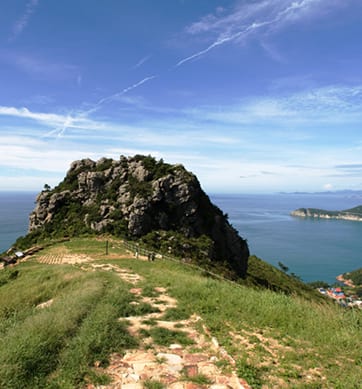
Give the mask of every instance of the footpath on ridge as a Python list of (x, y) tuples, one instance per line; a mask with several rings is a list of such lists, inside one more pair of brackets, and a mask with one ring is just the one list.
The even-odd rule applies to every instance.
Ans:
[[(103, 369), (96, 363), (95, 368), (111, 377), (112, 383), (105, 385), (97, 385), (89, 384), (86, 389), (131, 389), (154, 388), (187, 389), (207, 388), (214, 389), (251, 389), (246, 381), (238, 377), (235, 370), (235, 361), (211, 334), (200, 316), (194, 315), (185, 320), (164, 320), (163, 316), (167, 310), (177, 307), (177, 300), (167, 294), (167, 289), (163, 287), (155, 287), (151, 297), (142, 295), (143, 290), (137, 284), (144, 279), (139, 275), (118, 265), (109, 263), (93, 263), (94, 259), (85, 255), (71, 253), (63, 248), (53, 250), (48, 254), (38, 256), (36, 261), (47, 264), (78, 264), (83, 271), (111, 271), (116, 273), (121, 279), (130, 284), (130, 293), (134, 294), (138, 299), (131, 304), (148, 304), (155, 312), (129, 317), (120, 317), (119, 320), (127, 322), (130, 334), (140, 339), (139, 349), (131, 349), (122, 354), (115, 353), (111, 355), (109, 367)], [(167, 334), (183, 334), (183, 342), (171, 342), (166, 345), (160, 345), (153, 341), (152, 336), (147, 336), (148, 332), (156, 329), (164, 329)], [(147, 256), (140, 252), (136, 256), (141, 260), (146, 260)], [(38, 308), (51, 305), (52, 301), (48, 301)], [(130, 254), (121, 257), (130, 258)]]
[[(194, 315), (186, 320), (164, 321), (162, 317), (166, 310), (177, 307), (177, 301), (167, 294), (167, 289), (162, 287), (155, 287), (155, 297), (142, 297), (142, 288), (137, 287), (137, 283), (142, 279), (139, 275), (112, 264), (91, 264), (83, 270), (101, 270), (114, 271), (124, 280), (130, 283), (130, 292), (140, 297), (134, 304), (147, 303), (159, 311), (138, 316), (129, 317), (125, 318), (129, 324), (129, 330), (131, 334), (138, 337), (141, 333), (156, 327), (172, 331), (181, 331), (186, 334), (190, 344), (184, 345), (177, 343), (172, 343), (167, 346), (161, 346), (153, 343), (152, 337), (143, 338), (138, 350), (128, 350), (123, 356), (116, 353), (111, 356), (110, 365), (104, 370), (112, 379), (112, 383), (104, 386), (89, 385), (88, 389), (102, 388), (113, 389), (139, 389), (150, 387), (153, 382), (171, 389), (194, 389), (199, 388), (222, 389), (249, 389), (248, 384), (237, 376), (233, 369), (235, 362), (231, 356), (219, 345), (217, 339), (212, 336), (204, 324), (201, 317)], [(227, 360), (232, 370), (227, 374), (223, 373), (216, 363), (221, 360)]]

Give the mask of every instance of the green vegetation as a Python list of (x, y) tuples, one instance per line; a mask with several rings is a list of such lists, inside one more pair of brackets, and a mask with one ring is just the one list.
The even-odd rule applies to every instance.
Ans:
[(250, 365), (245, 359), (239, 359), (236, 364), (238, 376), (246, 380), (251, 387), (256, 389), (262, 387), (262, 381), (261, 377), (262, 369), (258, 368), (254, 365)]
[(100, 163), (97, 163), (96, 170), (97, 171), (104, 171), (108, 169), (112, 166), (113, 160), (112, 158), (103, 158)]
[[(80, 383), (85, 382), (91, 377), (94, 382), (103, 381), (105, 377), (99, 377), (92, 367), (96, 361), (105, 366), (111, 352), (137, 346), (137, 341), (129, 335), (125, 324), (116, 320), (130, 310), (133, 297), (126, 286), (112, 273), (87, 273), (70, 266), (50, 266), (33, 263), (27, 263), (17, 267), (18, 276), (3, 284), (0, 289), (0, 388), (33, 388), (37, 387), (68, 388), (77, 387)], [(53, 303), (47, 308), (36, 308), (37, 304), (53, 299)]]
[(187, 334), (181, 331), (175, 331), (171, 330), (161, 327), (154, 327), (149, 330), (142, 330), (142, 334), (147, 337), (151, 336), (156, 344), (164, 346), (169, 346), (174, 343), (177, 343), (182, 345), (186, 345), (193, 344), (193, 341), (187, 337)]
[(204, 386), (205, 385), (210, 385), (214, 382), (212, 380), (205, 375), (200, 373), (196, 375), (191, 376), (186, 373), (188, 372), (185, 371), (183, 376), (183, 380), (186, 381), (194, 383), (198, 385)]
[(343, 274), (344, 279), (348, 279), (352, 280), (353, 284), (356, 286), (362, 286), (362, 268), (356, 270)]
[(212, 239), (204, 235), (197, 238), (189, 238), (181, 233), (173, 231), (153, 231), (142, 237), (142, 241), (146, 247), (157, 251), (164, 254), (170, 254), (175, 257), (192, 259), (196, 260), (199, 264), (203, 262), (205, 264), (210, 261), (209, 258), (209, 253), (213, 244)]
[(362, 215), (362, 205), (358, 206), (357, 206), (353, 208), (342, 211), (343, 212), (354, 213), (352, 214)]
[(317, 280), (317, 281), (308, 282), (308, 285), (314, 289), (320, 288), (324, 288), (326, 289), (330, 287), (330, 285), (326, 282), (321, 280)]
[(167, 387), (160, 382), (155, 380), (146, 380), (143, 384), (144, 388), (147, 389), (164, 389)]
[(339, 211), (337, 210), (327, 210), (316, 208), (300, 208), (292, 212), (292, 215), (300, 216), (317, 217), (322, 217), (346, 219), (353, 217), (359, 220), (362, 218), (362, 204), (361, 206), (357, 206), (353, 208)]
[(308, 300), (323, 301), (325, 300), (321, 294), (314, 290), (313, 286), (303, 283), (294, 273), (288, 274), (267, 263), (255, 256), (250, 256), (248, 264), (248, 268), (246, 280), (243, 281), (243, 284), (249, 286), (266, 288), (277, 292), (281, 292), (290, 295), (298, 295)]
[[(237, 362), (237, 373), (253, 387), (280, 385), (296, 388), (358, 388), (362, 379), (362, 349), (355, 346), (362, 343), (361, 311), (343, 309), (307, 288), (297, 291), (301, 284), (287, 274), (263, 264), (261, 260), (253, 256), (246, 284), (254, 286), (258, 272), (266, 279), (269, 271), (268, 290), (231, 283), (203, 276), (203, 272), (181, 263), (158, 260), (151, 262), (120, 258), (125, 253), (119, 241), (112, 239), (109, 256), (105, 255), (105, 240), (83, 238), (61, 243), (36, 254), (34, 258), (65, 250), (69, 253), (88, 255), (102, 263), (108, 263), (128, 269), (144, 277), (137, 287), (147, 287), (144, 294), (152, 296), (155, 287), (165, 287), (178, 302), (177, 308), (169, 309), (161, 320), (191, 317), (194, 313), (202, 317), (202, 323)], [(153, 311), (147, 304), (132, 305), (132, 301), (140, 302), (138, 297), (129, 293), (130, 285), (121, 280), (115, 272), (98, 271), (93, 272), (82, 270), (80, 266), (42, 264), (32, 261), (1, 271), (0, 286), (0, 388), (74, 388), (84, 386), (88, 383), (105, 384), (108, 378), (95, 366), (106, 366), (113, 351), (121, 354), (127, 349), (136, 347), (139, 340), (130, 336), (127, 329), (127, 317)], [(189, 341), (184, 332), (165, 330), (153, 325), (144, 335), (152, 337), (154, 343), (165, 344)], [(146, 388), (162, 388), (162, 383), (148, 380)], [(50, 300), (54, 301), (49, 307), (41, 309), (35, 306)], [(279, 292), (278, 281), (289, 293)], [(200, 386), (206, 377), (197, 376)]]

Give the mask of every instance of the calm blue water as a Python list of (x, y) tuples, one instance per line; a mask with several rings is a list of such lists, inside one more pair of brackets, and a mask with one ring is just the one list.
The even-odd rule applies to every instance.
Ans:
[(348, 209), (358, 205), (362, 205), (362, 195), (342, 195), (330, 194), (326, 195), (294, 194), (278, 194), (276, 195), (216, 195), (210, 196), (213, 202), (229, 215), (229, 221), (239, 232), (241, 236), (247, 239), (251, 253), (276, 266), (279, 261), (289, 267), (290, 271), (300, 276), (304, 281), (323, 280), (331, 283), (335, 282), (335, 277), (342, 273), (362, 267), (362, 222), (358, 222), (338, 220), (321, 220), (296, 218), (289, 215), (292, 210), (303, 207), (310, 207), (334, 210)]
[[(352, 270), (362, 267), (362, 222), (357, 222), (337, 220), (318, 220), (294, 218), (289, 215), (292, 210), (302, 207), (312, 207), (333, 210), (347, 209), (362, 204), (362, 195), (344, 195), (277, 194), (273, 195), (210, 195), (211, 200), (229, 215), (229, 221), (239, 232), (242, 237), (247, 239), (251, 253), (276, 266), (279, 260), (289, 267), (290, 271), (302, 277), (303, 281), (324, 280), (333, 284), (337, 275)], [(28, 226), (28, 218), (35, 205), (36, 193), (0, 193), (0, 253), (8, 249), (18, 236), (26, 234)]]
[(36, 194), (34, 193), (22, 193), (0, 192), (0, 253), (8, 249), (15, 241), (18, 237), (27, 233), (30, 212), (34, 209)]

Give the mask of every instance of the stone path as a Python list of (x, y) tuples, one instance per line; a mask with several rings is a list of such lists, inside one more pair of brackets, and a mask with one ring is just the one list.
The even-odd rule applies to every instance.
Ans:
[[(110, 359), (110, 365), (105, 369), (101, 369), (96, 362), (95, 369), (110, 376), (112, 381), (109, 385), (100, 386), (88, 385), (88, 389), (130, 389), (155, 388), (188, 389), (206, 388), (215, 389), (251, 389), (244, 380), (238, 378), (235, 372), (235, 361), (218, 342), (212, 335), (203, 322), (201, 317), (193, 315), (186, 320), (163, 320), (163, 316), (167, 310), (177, 307), (177, 301), (168, 294), (166, 288), (156, 287), (152, 294), (156, 297), (149, 297), (143, 296), (143, 289), (136, 286), (143, 279), (140, 275), (114, 264), (108, 263), (104, 264), (92, 263), (93, 258), (80, 254), (72, 254), (63, 248), (61, 251), (36, 257), (39, 262), (50, 264), (82, 264), (81, 269), (87, 271), (113, 271), (122, 279), (130, 284), (130, 292), (138, 298), (132, 304), (146, 303), (157, 309), (158, 312), (118, 319), (122, 321), (126, 320), (130, 334), (140, 339), (140, 345), (138, 349), (127, 350), (124, 355), (114, 353)], [(180, 344), (170, 338), (170, 344), (163, 346), (156, 344), (151, 335), (147, 337), (147, 331), (158, 328), (182, 334), (190, 341), (185, 344)], [(50, 300), (40, 305), (36, 308), (45, 308), (54, 302)]]
[[(118, 319), (126, 320), (129, 325), (129, 333), (141, 339), (139, 348), (135, 350), (127, 350), (124, 356), (116, 353), (111, 356), (109, 368), (103, 369), (96, 367), (101, 372), (108, 374), (113, 379), (111, 384), (100, 386), (89, 385), (87, 389), (131, 389), (154, 388), (187, 389), (205, 388), (216, 389), (249, 389), (248, 384), (243, 380), (238, 378), (235, 372), (235, 361), (218, 343), (212, 336), (204, 324), (201, 317), (193, 315), (186, 320), (166, 321), (161, 318), (167, 310), (177, 306), (177, 301), (167, 294), (167, 289), (160, 287), (155, 288), (155, 297), (142, 297), (143, 290), (136, 285), (142, 278), (138, 275), (115, 265), (107, 264), (102, 265), (91, 264), (92, 270), (103, 270), (114, 271), (123, 279), (131, 284), (130, 292), (139, 297), (133, 304), (148, 303), (159, 311), (143, 315)], [(157, 345), (151, 337), (140, 336), (157, 327), (173, 331), (183, 332), (192, 344), (182, 345), (176, 342), (172, 342), (166, 346)], [(227, 367), (222, 371), (221, 366)]]
[[(132, 284), (136, 284), (137, 283), (143, 279), (140, 275), (134, 273), (128, 270), (112, 264), (90, 264), (92, 270), (94, 271), (98, 270), (113, 271), (117, 273), (123, 280)], [(90, 269), (86, 267), (82, 267), (83, 270), (88, 270)]]

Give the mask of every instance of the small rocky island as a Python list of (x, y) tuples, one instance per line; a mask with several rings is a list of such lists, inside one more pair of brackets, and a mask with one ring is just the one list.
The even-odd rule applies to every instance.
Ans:
[(35, 239), (51, 237), (74, 236), (85, 234), (109, 234), (139, 241), (159, 252), (164, 252), (194, 261), (201, 265), (222, 267), (233, 277), (245, 277), (247, 269), (249, 253), (248, 244), (229, 223), (227, 217), (218, 207), (211, 203), (210, 199), (202, 189), (196, 176), (180, 165), (171, 165), (150, 156), (137, 155), (132, 157), (121, 156), (119, 160), (104, 158), (97, 161), (86, 159), (73, 162), (63, 181), (52, 190), (47, 184), (37, 198), (36, 207), (30, 216), (29, 237)]
[(353, 208), (345, 210), (339, 211), (332, 211), (314, 208), (300, 208), (291, 212), (291, 216), (302, 217), (318, 218), (329, 219), (336, 219), (356, 221), (362, 221), (362, 206), (358, 206)]

